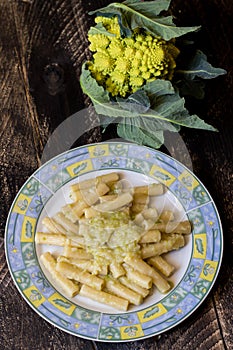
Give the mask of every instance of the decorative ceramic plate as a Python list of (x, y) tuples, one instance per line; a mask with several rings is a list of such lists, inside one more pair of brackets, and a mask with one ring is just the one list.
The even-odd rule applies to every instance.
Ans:
[[(128, 143), (109, 142), (94, 144), (73, 149), (54, 158), (45, 164), (34, 173), (23, 186), (15, 199), (10, 211), (6, 227), (5, 243), (8, 265), (14, 281), (21, 294), (31, 307), (42, 317), (57, 327), (74, 335), (88, 339), (110, 342), (132, 341), (160, 334), (177, 325), (189, 316), (202, 302), (208, 294), (217, 276), (222, 259), (223, 241), (221, 225), (218, 213), (211, 197), (203, 185), (191, 171), (174, 159), (156, 150)], [(192, 235), (186, 235), (186, 245), (181, 249), (167, 254), (166, 259), (176, 266), (176, 272), (172, 275), (171, 281), (174, 287), (169, 293), (164, 295), (156, 291), (149, 296), (142, 305), (132, 307), (126, 312), (119, 312), (112, 308), (90, 300), (78, 295), (71, 299), (67, 298), (46, 272), (39, 261), (40, 254), (47, 248), (35, 245), (35, 233), (42, 228), (41, 220), (44, 216), (53, 215), (65, 203), (69, 201), (68, 189), (71, 183), (104, 173), (116, 171), (122, 174), (125, 179), (134, 185), (158, 182), (165, 184), (169, 189), (156, 204), (161, 207), (174, 210), (177, 217), (190, 220), (193, 225)]]

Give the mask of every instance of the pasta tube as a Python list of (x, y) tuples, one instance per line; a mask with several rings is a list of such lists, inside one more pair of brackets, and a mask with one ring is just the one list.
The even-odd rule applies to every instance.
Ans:
[(126, 276), (123, 276), (119, 278), (120, 283), (133, 290), (139, 294), (144, 298), (149, 294), (150, 290), (142, 287), (128, 279)]
[(92, 207), (88, 207), (84, 209), (84, 214), (85, 218), (89, 219), (90, 218), (95, 217), (98, 213), (99, 212)]
[(76, 223), (78, 221), (80, 216), (79, 216), (75, 213), (73, 209), (72, 204), (67, 204), (61, 208), (61, 212), (65, 215), (65, 217), (71, 221), (72, 223)]
[(121, 276), (125, 275), (125, 270), (122, 265), (123, 264), (118, 263), (114, 261), (110, 264), (109, 269), (110, 267), (110, 272), (111, 272), (114, 278), (119, 278)]
[(146, 203), (133, 203), (131, 209), (131, 210), (133, 214), (137, 214), (142, 212), (146, 209), (148, 208)]
[(148, 244), (142, 245), (141, 254), (142, 258), (145, 259), (154, 256), (161, 255), (170, 251), (178, 249), (184, 246), (185, 241), (183, 235), (177, 234), (171, 234), (167, 239), (163, 239), (159, 242), (152, 244)]
[(125, 299), (111, 294), (106, 292), (97, 290), (86, 285), (82, 285), (81, 289), (79, 294), (101, 303), (106, 304), (115, 308), (123, 311), (127, 311), (129, 305), (129, 301)]
[(86, 259), (88, 260), (93, 258), (92, 254), (89, 253), (85, 250), (81, 248), (71, 246), (66, 244), (64, 248), (64, 250), (63, 254), (65, 257), (72, 258)]
[(98, 176), (95, 178), (90, 179), (82, 181), (78, 183), (74, 184), (70, 186), (71, 191), (75, 191), (79, 189), (87, 189), (91, 187), (95, 187), (96, 185), (97, 184), (102, 183), (100, 182), (105, 183), (117, 181), (119, 180), (119, 174), (114, 172), (110, 173)]
[(107, 211), (112, 211), (117, 210), (124, 206), (130, 204), (128, 203), (132, 202), (132, 196), (130, 193), (126, 192), (127, 193), (120, 194), (116, 199), (112, 201), (108, 201), (95, 205), (94, 208), (95, 210), (104, 212)]
[(126, 277), (131, 281), (140, 286), (144, 288), (149, 289), (152, 287), (152, 278), (150, 277), (146, 274), (144, 274), (134, 269), (128, 265), (126, 264), (123, 265), (123, 266), (126, 271)]
[(64, 246), (68, 244), (69, 245), (73, 247), (78, 247), (83, 246), (84, 242), (84, 238), (81, 236), (69, 236), (69, 238), (65, 235), (57, 233), (51, 233), (37, 232), (35, 238), (35, 242), (38, 244), (43, 244), (59, 246)]
[(153, 207), (148, 207), (150, 208), (145, 208), (142, 213), (142, 214), (144, 218), (144, 219), (148, 220), (149, 219), (154, 220), (154, 223), (158, 217), (157, 209)]
[(149, 203), (149, 198), (147, 194), (140, 193), (137, 193), (133, 194), (133, 205), (136, 204), (144, 204), (144, 205)]
[(129, 302), (135, 305), (139, 305), (142, 303), (143, 299), (141, 295), (125, 286), (115, 280), (109, 279), (111, 278), (106, 278), (105, 280), (105, 284), (107, 291), (113, 293), (113, 294), (121, 297), (127, 300), (129, 300)]
[(153, 266), (159, 270), (163, 275), (167, 277), (171, 276), (171, 275), (174, 271), (175, 267), (166, 261), (163, 257), (159, 256), (156, 256), (152, 257), (147, 260), (148, 264), (152, 265)]
[(91, 188), (87, 190), (84, 190), (80, 189), (76, 191), (72, 191), (70, 195), (70, 196), (73, 201), (77, 201), (82, 200), (89, 206), (90, 206), (96, 203), (99, 199), (99, 197), (104, 195), (109, 191), (109, 187), (104, 183), (100, 183), (95, 187)]
[[(95, 270), (94, 264), (93, 260), (82, 259), (76, 258), (68, 258), (64, 256), (59, 256), (57, 260), (59, 262), (64, 261), (62, 262), (67, 262), (80, 268), (83, 270), (87, 271), (94, 274)], [(102, 266), (100, 272), (99, 270), (99, 274), (103, 275), (107, 275), (108, 271), (108, 267), (109, 266), (106, 265)]]
[(88, 208), (90, 206), (86, 203), (87, 202), (83, 200), (79, 200), (71, 204), (70, 205), (72, 210), (74, 214), (75, 215), (80, 219), (84, 213), (84, 209)]
[(40, 260), (51, 275), (52, 277), (64, 291), (69, 297), (73, 297), (77, 294), (79, 293), (80, 286), (72, 281), (65, 277), (56, 270), (56, 261), (52, 255), (48, 251), (40, 256)]
[(168, 233), (186, 234), (190, 234), (191, 232), (191, 225), (189, 221), (187, 220), (188, 221), (178, 222), (159, 222), (154, 224), (153, 228), (156, 229), (160, 230), (161, 232)]
[(153, 282), (157, 288), (158, 288), (161, 293), (166, 293), (171, 287), (167, 280), (165, 279), (156, 271), (149, 265), (146, 262), (139, 258), (133, 257), (135, 258), (127, 257), (126, 256), (125, 262), (135, 269), (136, 270), (143, 274), (147, 275), (152, 278)]
[(56, 222), (53, 218), (48, 217), (44, 217), (46, 218), (43, 218), (42, 223), (50, 232), (57, 233), (61, 233), (65, 234), (67, 233), (63, 226)]
[(107, 201), (112, 201), (116, 199), (117, 199), (118, 195), (116, 194), (107, 194), (105, 195), (100, 197), (100, 201), (101, 203)]
[(69, 232), (74, 233), (72, 234), (77, 234), (78, 232), (78, 226), (79, 225), (75, 224), (65, 217), (65, 216), (62, 212), (58, 212), (53, 216), (53, 220), (60, 225), (65, 229), (66, 233)]
[(151, 196), (158, 196), (163, 194), (166, 192), (166, 188), (163, 184), (159, 183), (155, 183), (151, 184), (147, 185), (134, 187), (134, 194), (145, 194)]
[(174, 214), (173, 212), (169, 210), (166, 210), (164, 211), (160, 214), (159, 219), (160, 220), (163, 222), (173, 221), (174, 219)]
[(59, 246), (65, 246), (66, 240), (66, 236), (62, 234), (52, 233), (37, 232), (35, 236), (35, 242), (38, 244), (45, 244)]
[(83, 284), (86, 284), (98, 290), (101, 290), (103, 286), (104, 282), (102, 279), (83, 270), (67, 262), (61, 261), (59, 261), (56, 266), (56, 270), (61, 273), (69, 279), (72, 279), (77, 281)]
[(147, 231), (142, 237), (141, 236), (140, 243), (150, 243), (154, 242), (155, 243), (160, 241), (161, 239), (161, 234), (159, 230), (151, 230)]

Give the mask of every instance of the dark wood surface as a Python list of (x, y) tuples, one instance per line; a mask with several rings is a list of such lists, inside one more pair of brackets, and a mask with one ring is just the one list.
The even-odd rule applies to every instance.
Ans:
[[(217, 349), (233, 349), (233, 317), (232, 313), (233, 277), (232, 265), (233, 209), (233, 188), (232, 184), (233, 176), (233, 83), (232, 62), (233, 56), (232, 41), (233, 5), (232, 0), (172, 0), (172, 10), (178, 24), (185, 25), (202, 25), (202, 29), (196, 38), (200, 47), (208, 56), (211, 64), (227, 69), (227, 75), (208, 82), (205, 99), (197, 103), (191, 102), (191, 108), (220, 131), (217, 133), (184, 129), (181, 134), (191, 157), (194, 173), (200, 178), (212, 195), (220, 214), (224, 232), (224, 253), (222, 265), (218, 278), (211, 292), (202, 304), (187, 320), (159, 337), (130, 343), (110, 344), (85, 340), (68, 334), (54, 327), (35, 313), (22, 298), (14, 285), (9, 273), (4, 254), (4, 232), (7, 215), (14, 197), (27, 178), (39, 167), (44, 147), (50, 135), (60, 123), (74, 113), (88, 106), (91, 102), (82, 93), (79, 83), (80, 70), (82, 62), (89, 58), (87, 31), (92, 21), (87, 11), (106, 5), (110, 1), (100, 0), (95, 1), (79, 0), (0, 0), (0, 185), (1, 189), (0, 204), (0, 338), (0, 349), (66, 349), (95, 350), (114, 349), (148, 350), (163, 349), (196, 349), (200, 350)], [(77, 141), (76, 145), (101, 141), (104, 137), (96, 127)], [(90, 115), (84, 122), (88, 127), (95, 124), (94, 116)]]

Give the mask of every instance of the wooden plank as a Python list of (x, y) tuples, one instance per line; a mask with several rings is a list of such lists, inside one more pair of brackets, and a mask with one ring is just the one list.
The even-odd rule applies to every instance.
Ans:
[[(12, 201), (22, 184), (40, 164), (43, 148), (54, 129), (72, 114), (90, 105), (89, 99), (83, 95), (79, 83), (79, 76), (82, 62), (90, 58), (86, 33), (93, 19), (87, 15), (88, 10), (107, 5), (111, 1), (59, 0), (54, 1), (26, 0), (0, 0), (0, 143), (0, 184), (1, 188), (0, 205), (0, 232), (3, 237), (6, 217)], [(202, 24), (202, 31), (195, 35), (201, 49), (207, 53), (213, 65), (222, 67), (228, 70), (228, 75), (208, 83), (205, 101), (189, 102), (188, 106), (195, 112), (199, 112), (204, 119), (218, 128), (220, 133), (213, 133), (183, 129), (181, 135), (190, 153), (193, 169), (210, 191), (218, 207), (224, 228), (225, 251), (222, 268), (213, 290), (202, 305), (192, 316), (175, 328), (157, 337), (130, 343), (110, 345), (112, 349), (151, 349), (191, 349), (208, 350), (233, 348), (232, 328), (233, 324), (232, 307), (233, 282), (232, 275), (232, 222), (233, 212), (232, 165), (233, 144), (232, 135), (233, 125), (232, 110), (232, 26), (233, 4), (231, 0), (214, 0), (210, 1), (194, 0), (188, 1), (172, 0), (172, 9), (178, 22), (183, 25)], [(1, 345), (7, 349), (63, 349), (102, 350), (109, 349), (109, 344), (87, 341), (67, 334), (43, 320), (23, 301), (12, 281), (6, 265), (3, 249), (3, 238), (0, 241), (0, 298)], [(101, 140), (100, 132), (97, 128), (94, 133), (88, 132), (76, 145)], [(189, 161), (184, 155), (181, 144), (173, 148), (174, 156), (179, 155), (184, 162)], [(85, 123), (92, 125), (96, 124), (95, 114), (90, 114)], [(109, 135), (115, 135), (115, 129)]]

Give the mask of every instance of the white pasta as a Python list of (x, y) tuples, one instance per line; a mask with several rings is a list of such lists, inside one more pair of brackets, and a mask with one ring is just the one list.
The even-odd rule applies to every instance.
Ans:
[(158, 209), (151, 205), (151, 197), (156, 196), (162, 196), (166, 191), (165, 185), (156, 183), (130, 188), (124, 188), (118, 173), (114, 172), (70, 185), (70, 197), (74, 202), (62, 206), (60, 210), (52, 217), (46, 217), (42, 220), (46, 232), (37, 232), (35, 239), (36, 244), (60, 246), (63, 250), (59, 256), (53, 256), (50, 252), (43, 253), (40, 259), (53, 278), (68, 296), (72, 297), (79, 293), (83, 296), (108, 305), (123, 311), (127, 311), (131, 304), (139, 306), (155, 287), (162, 293), (167, 293), (172, 286), (167, 279), (174, 271), (174, 266), (168, 263), (162, 254), (183, 247), (185, 243), (184, 235), (191, 233), (191, 225), (189, 221), (176, 222), (174, 213), (169, 210), (165, 210), (158, 214)]

